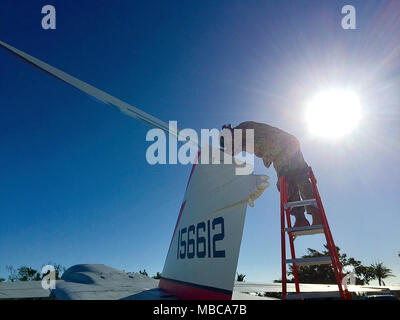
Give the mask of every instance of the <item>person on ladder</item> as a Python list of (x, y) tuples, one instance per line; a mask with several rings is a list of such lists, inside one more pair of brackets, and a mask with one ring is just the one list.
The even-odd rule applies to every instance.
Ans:
[[(232, 147), (233, 156), (243, 151), (253, 152), (246, 149), (246, 135), (244, 132), (247, 129), (254, 129), (254, 153), (256, 157), (262, 158), (264, 164), (268, 169), (272, 163), (275, 169), (278, 179), (277, 187), (280, 192), (279, 180), (281, 176), (286, 176), (287, 186), (288, 202), (300, 201), (300, 194), (302, 200), (313, 199), (314, 197), (311, 183), (308, 176), (309, 167), (303, 157), (300, 147), (299, 141), (292, 135), (282, 130), (263, 123), (250, 121), (246, 121), (233, 128), (230, 124), (222, 126), (222, 129), (229, 129), (232, 133), (233, 138), (233, 130), (238, 129), (243, 129), (242, 150)], [(290, 214), (295, 217), (295, 223), (294, 227), (307, 226), (311, 225), (304, 215), (305, 210), (304, 207), (296, 207), (291, 209)], [(306, 208), (308, 214), (312, 215), (313, 220), (312, 225), (321, 225), (320, 215), (316, 207), (308, 206)], [(221, 148), (224, 148), (224, 140), (221, 134), (220, 141)]]

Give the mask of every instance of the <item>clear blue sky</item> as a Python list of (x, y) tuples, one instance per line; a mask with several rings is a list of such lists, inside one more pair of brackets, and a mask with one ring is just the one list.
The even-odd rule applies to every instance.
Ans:
[[(177, 120), (181, 128), (218, 128), (225, 123), (237, 124), (246, 120), (257, 120), (283, 129), (299, 137), (305, 158), (314, 169), (335, 241), (345, 252), (367, 264), (382, 260), (398, 277), (388, 279), (387, 283), (400, 284), (400, 258), (398, 188), (399, 183), (400, 93), (400, 7), (398, 1), (310, 1), (78, 1), (17, 1), (3, 0), (0, 5), (0, 39), (126, 101), (165, 121)], [(150, 166), (145, 159), (147, 126), (123, 115), (53, 78), (23, 63), (4, 50), (0, 51), (0, 276), (7, 276), (6, 265), (19, 266), (25, 264), (38, 268), (50, 261), (69, 266), (80, 263), (101, 263), (133, 272), (144, 268), (151, 274), (161, 271), (188, 179), (191, 166), (176, 165)], [(238, 271), (247, 274), (247, 281), (271, 281), (280, 277), (279, 195), (275, 187), (276, 174), (257, 160), (255, 172), (271, 176), (271, 186), (247, 213)], [(357, 130), (342, 140), (327, 140), (309, 136), (304, 119), (304, 104), (319, 89), (346, 86), (354, 88), (361, 94), (363, 117)], [(357, 30), (342, 30), (341, 25), (341, 6), (352, 3), (357, 9)], [(57, 29), (45, 31), (41, 27), (41, 7), (52, 3), (57, 9)], [(321, 248), (322, 236), (298, 239), (298, 254), (303, 254), (306, 247)]]

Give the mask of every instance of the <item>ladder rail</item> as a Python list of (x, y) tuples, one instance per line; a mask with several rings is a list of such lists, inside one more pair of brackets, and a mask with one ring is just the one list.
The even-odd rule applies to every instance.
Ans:
[(322, 223), (327, 244), (332, 260), (332, 264), (337, 281), (340, 295), (342, 299), (349, 299), (350, 296), (348, 292), (344, 292), (342, 284), (342, 281), (344, 277), (336, 246), (334, 242), (333, 238), (327, 219), (325, 212), (320, 195), (318, 189), (316, 185), (317, 184), (316, 179), (313, 172), (311, 168), (309, 168), (309, 177), (311, 181), (314, 196), (317, 202), (317, 206), (322, 219)]
[[(294, 261), (298, 260), (295, 255), (294, 238), (295, 228), (292, 228), (291, 224), (290, 213), (291, 207), (303, 205), (307, 205), (310, 200), (304, 200), (296, 202), (288, 203), (286, 176), (281, 176), (279, 179), (280, 190), (281, 214), (281, 237), (282, 273), (282, 299), (285, 300), (288, 298), (287, 291), (287, 269), (286, 264), (290, 262), (293, 267), (293, 274), (295, 282), (296, 291), (296, 295), (301, 299), (298, 274), (298, 265)], [(339, 290), (339, 296), (344, 300), (350, 300), (351, 296), (346, 286), (342, 282), (344, 278), (342, 266), (340, 262), (338, 252), (335, 244), (332, 235), (322, 202), (316, 183), (317, 183), (311, 167), (308, 167), (308, 175), (311, 181), (312, 189), (313, 189), (315, 205), (321, 217), (323, 234), (324, 233), (330, 255), (331, 262)], [(286, 255), (286, 231), (288, 234), (292, 259), (287, 260)], [(309, 234), (315, 234), (310, 232)]]
[(286, 185), (285, 178), (283, 175), (281, 178), (280, 176), (280, 197), (281, 223), (281, 245), (282, 267), (282, 300), (286, 300), (287, 296), (286, 269), (286, 244), (285, 239), (286, 241), (285, 227), (284, 206), (284, 190), (286, 189)]
[[(293, 270), (293, 274), (295, 279), (295, 283), (296, 293), (299, 294), (300, 292), (299, 282), (298, 275), (298, 268), (297, 264), (293, 264), (292, 266)], [(296, 259), (296, 257), (294, 245), (294, 238), (292, 232), (289, 232), (289, 240), (291, 253), (292, 259)], [(288, 228), (292, 228), (290, 216), (289, 211), (290, 213), (290, 208), (286, 208), (285, 211), (287, 224)], [(284, 198), (286, 204), (287, 202), (287, 188), (284, 188)], [(286, 182), (285, 180), (285, 184), (286, 186)]]
[(344, 295), (341, 284), (341, 278), (338, 272), (337, 259), (336, 260), (337, 252), (332, 248), (336, 248), (334, 243), (332, 243), (333, 240), (330, 231), (320, 196), (318, 190), (316, 186), (316, 180), (310, 168), (309, 174), (315, 199), (316, 199), (319, 212), (320, 213), (325, 236), (327, 243), (328, 249), (331, 256), (334, 273), (337, 281), (340, 295), (343, 300)]

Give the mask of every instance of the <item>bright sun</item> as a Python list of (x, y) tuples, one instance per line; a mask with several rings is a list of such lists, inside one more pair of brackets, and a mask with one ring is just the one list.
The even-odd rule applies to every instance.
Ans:
[(361, 117), (361, 105), (358, 97), (353, 91), (344, 90), (330, 89), (316, 94), (309, 103), (307, 107), (306, 118), (310, 132), (316, 135), (331, 138), (341, 137), (353, 131), (358, 124)]

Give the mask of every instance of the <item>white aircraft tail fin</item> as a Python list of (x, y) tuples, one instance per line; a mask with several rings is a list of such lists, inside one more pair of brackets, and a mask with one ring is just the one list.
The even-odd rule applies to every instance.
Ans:
[[(231, 299), (242, 237), (247, 204), (255, 195), (259, 196), (268, 185), (268, 177), (264, 176), (248, 175), (236, 175), (237, 164), (220, 164), (195, 164), (193, 167), (168, 252), (159, 286), (163, 290), (181, 299), (208, 299), (227, 300)], [(222, 151), (220, 159), (224, 158)]]

